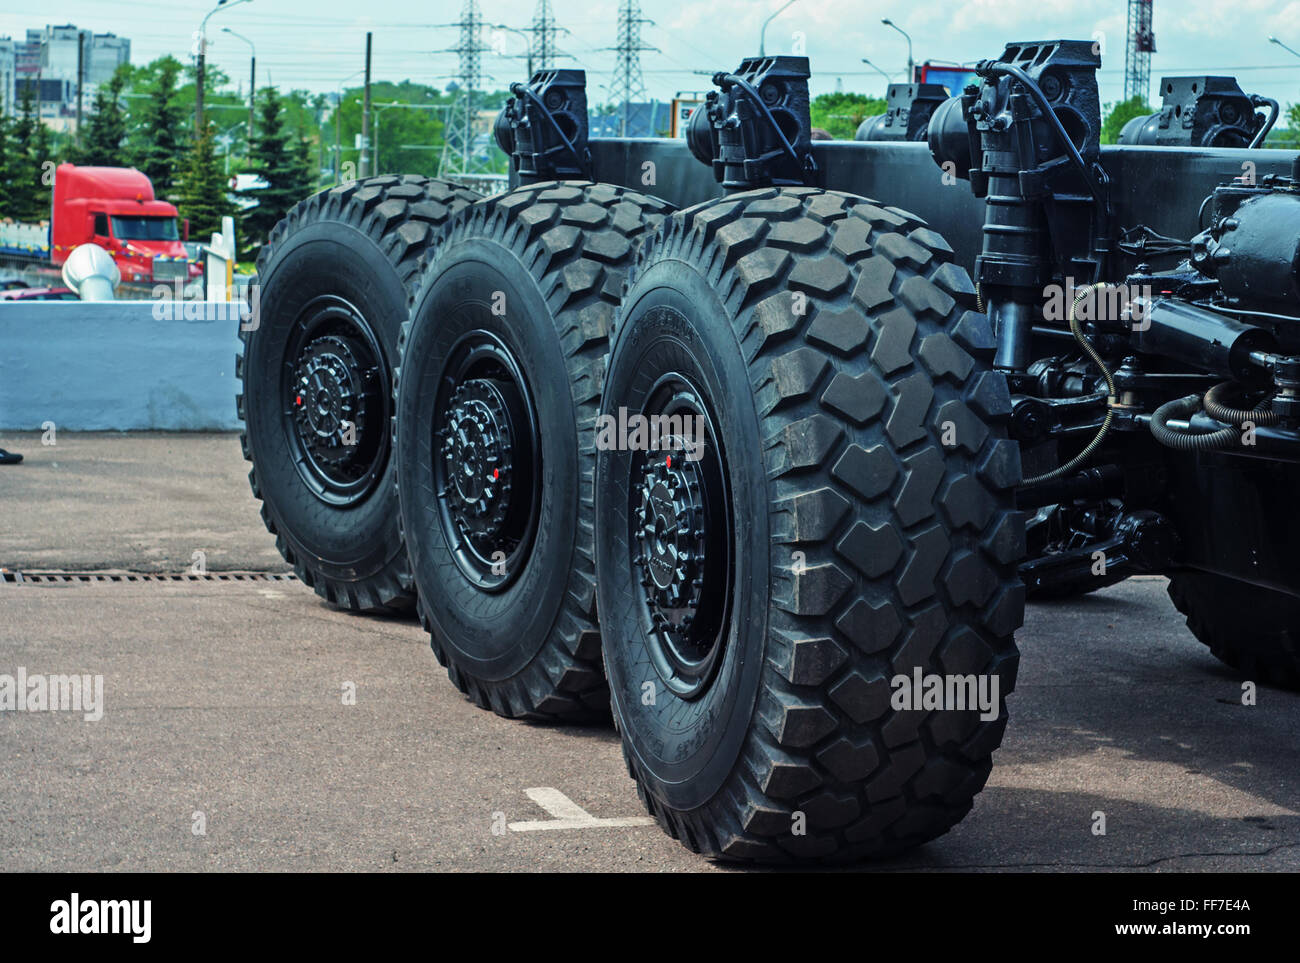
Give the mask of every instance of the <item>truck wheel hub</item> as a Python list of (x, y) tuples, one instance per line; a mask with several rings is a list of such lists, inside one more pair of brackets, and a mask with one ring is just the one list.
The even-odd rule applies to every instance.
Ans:
[(633, 461), (629, 501), (629, 544), (650, 621), (648, 654), (656, 671), (671, 691), (688, 700), (708, 692), (725, 650), (731, 594), (733, 529), (724, 460), (706, 407), (685, 376), (667, 373), (651, 391), (643, 414), (686, 417), (700, 428), (688, 437), (673, 435), (660, 439), (658, 448)]
[(468, 331), (447, 354), (447, 363), (439, 380), (441, 385), (428, 418), (431, 428), (432, 475), (440, 524), (457, 567), (473, 584), (489, 592), (503, 591), (526, 567), (541, 519), (543, 472), (537, 412), (524, 375), (511, 350), (494, 334), (481, 330)]
[(497, 538), (509, 508), (511, 491), (511, 460), (514, 432), (506, 402), (499, 388), (487, 379), (474, 379), (461, 385), (453, 395), (442, 433), (441, 457), (444, 463), (445, 477), (451, 481), (450, 504), (453, 516), (462, 532), (474, 542), (491, 542)]
[(362, 347), (345, 336), (327, 335), (310, 342), (305, 348), (295, 369), (291, 407), (302, 442), (319, 465), (340, 468), (353, 464), (365, 447), (367, 414), (379, 389), (379, 380), (373, 361), (367, 365)]

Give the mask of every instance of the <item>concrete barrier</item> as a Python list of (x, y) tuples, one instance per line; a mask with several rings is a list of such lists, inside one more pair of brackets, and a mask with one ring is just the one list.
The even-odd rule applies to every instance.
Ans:
[(40, 430), (46, 421), (66, 430), (229, 430), (237, 428), (234, 365), (238, 344), (237, 305), (228, 303), (137, 301), (91, 302), (15, 302), (0, 302), (0, 430)]

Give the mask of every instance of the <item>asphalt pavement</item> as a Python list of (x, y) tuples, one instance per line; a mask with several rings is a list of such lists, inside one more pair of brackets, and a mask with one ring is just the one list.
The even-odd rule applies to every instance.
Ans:
[[(0, 712), (0, 850), (8, 870), (489, 870), (727, 871), (686, 851), (645, 819), (611, 727), (559, 727), (510, 722), (473, 707), (450, 684), (415, 622), (335, 612), (296, 580), (280, 579), (0, 583), (0, 672), (103, 675), (102, 719), (71, 712)], [(998, 869), (1300, 870), (1300, 696), (1260, 686), (1255, 705), (1243, 705), (1241, 683), (1193, 640), (1166, 598), (1163, 579), (1143, 577), (1074, 602), (1032, 605), (1019, 639), (1023, 655), (1008, 732), (988, 786), (963, 824), (925, 848), (869, 869)], [(0, 467), (0, 566), (11, 571), (187, 572), (201, 550), (208, 572), (285, 572), (249, 493), (237, 438), (231, 435), (60, 435), (52, 447), (35, 435), (0, 435), (0, 446), (25, 453), (26, 464)]]

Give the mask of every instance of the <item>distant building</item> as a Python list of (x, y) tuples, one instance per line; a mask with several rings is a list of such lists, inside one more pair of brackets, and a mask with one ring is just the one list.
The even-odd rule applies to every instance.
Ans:
[(47, 25), (43, 31), (28, 30), (28, 40), (38, 39), (40, 46), (40, 73), (45, 76), (76, 81), (78, 68), (78, 43), (82, 46), (81, 63), (84, 83), (103, 83), (109, 80), (118, 66), (130, 61), (130, 40), (111, 33), (98, 34), (80, 29), (73, 24), (55, 26)]
[(15, 112), (15, 99), (17, 88), (17, 58), (16, 43), (9, 37), (0, 37), (0, 116), (12, 116)]
[(130, 40), (111, 33), (93, 35), (90, 46), (86, 82), (96, 84), (105, 84), (110, 80), (120, 65), (130, 63)]
[[(83, 113), (92, 112), (97, 86), (109, 81), (120, 64), (130, 63), (130, 39), (110, 33), (95, 33), (69, 24), (27, 30), (25, 43), (0, 38), (0, 80), (4, 85), (0, 95), (0, 103), (9, 114), (18, 108), (25, 85), (38, 92), (38, 115), (48, 124), (58, 130), (66, 130), (75, 125), (78, 80), (81, 80)], [(5, 78), (6, 44), (11, 45), (14, 64), (11, 76)], [(78, 78), (79, 52), (81, 77)]]

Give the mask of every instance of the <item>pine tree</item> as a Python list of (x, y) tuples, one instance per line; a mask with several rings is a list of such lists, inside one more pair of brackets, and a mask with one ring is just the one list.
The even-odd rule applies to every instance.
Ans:
[(300, 199), (315, 192), (320, 176), (318, 167), (313, 157), (312, 144), (304, 130), (299, 128), (296, 138), (294, 159), (297, 167), (297, 173), (299, 180)]
[(121, 96), (127, 83), (130, 66), (122, 65), (114, 73), (111, 79), (97, 91), (94, 103), (94, 113), (75, 153), (76, 162), (84, 165), (118, 167), (125, 163), (123, 144), (127, 131), (126, 115), (120, 103)]
[(243, 217), (243, 232), (246, 240), (251, 246), (263, 243), (274, 227), (296, 203), (311, 193), (312, 183), (309, 163), (304, 163), (304, 151), (300, 145), (290, 143), (293, 139), (285, 127), (283, 102), (274, 88), (266, 88), (263, 93), (257, 132), (252, 147), (250, 161), (251, 170), (265, 181), (267, 186), (246, 191), (244, 195), (257, 202), (257, 206), (248, 210)]
[(233, 214), (234, 208), (227, 195), (228, 185), (215, 151), (215, 129), (210, 121), (190, 148), (185, 165), (178, 178), (178, 206), (181, 216), (189, 219), (191, 236), (197, 238), (207, 238), (212, 232), (221, 231), (221, 217)]
[(51, 189), (45, 182), (48, 172), (52, 172), (53, 158), (49, 131), (36, 115), (33, 84), (24, 84), (19, 95), (18, 115), (12, 129), (14, 144), (14, 171), (9, 214), (19, 221), (34, 221), (48, 219), (50, 215)]
[(13, 122), (6, 116), (0, 113), (0, 216), (16, 217), (16, 206), (15, 202), (20, 175), (19, 150), (13, 135)]
[(28, 192), (23, 210), (25, 219), (32, 221), (50, 220), (52, 210), (52, 190), (54, 170), (57, 163), (50, 129), (37, 116), (34, 120), (33, 132), (27, 152), (28, 170), (27, 180)]
[(149, 65), (156, 73), (154, 82), (148, 91), (149, 99), (142, 112), (137, 145), (133, 158), (135, 165), (151, 179), (156, 196), (163, 197), (172, 193), (174, 172), (184, 151), (186, 125), (176, 84), (183, 65), (168, 55)]

